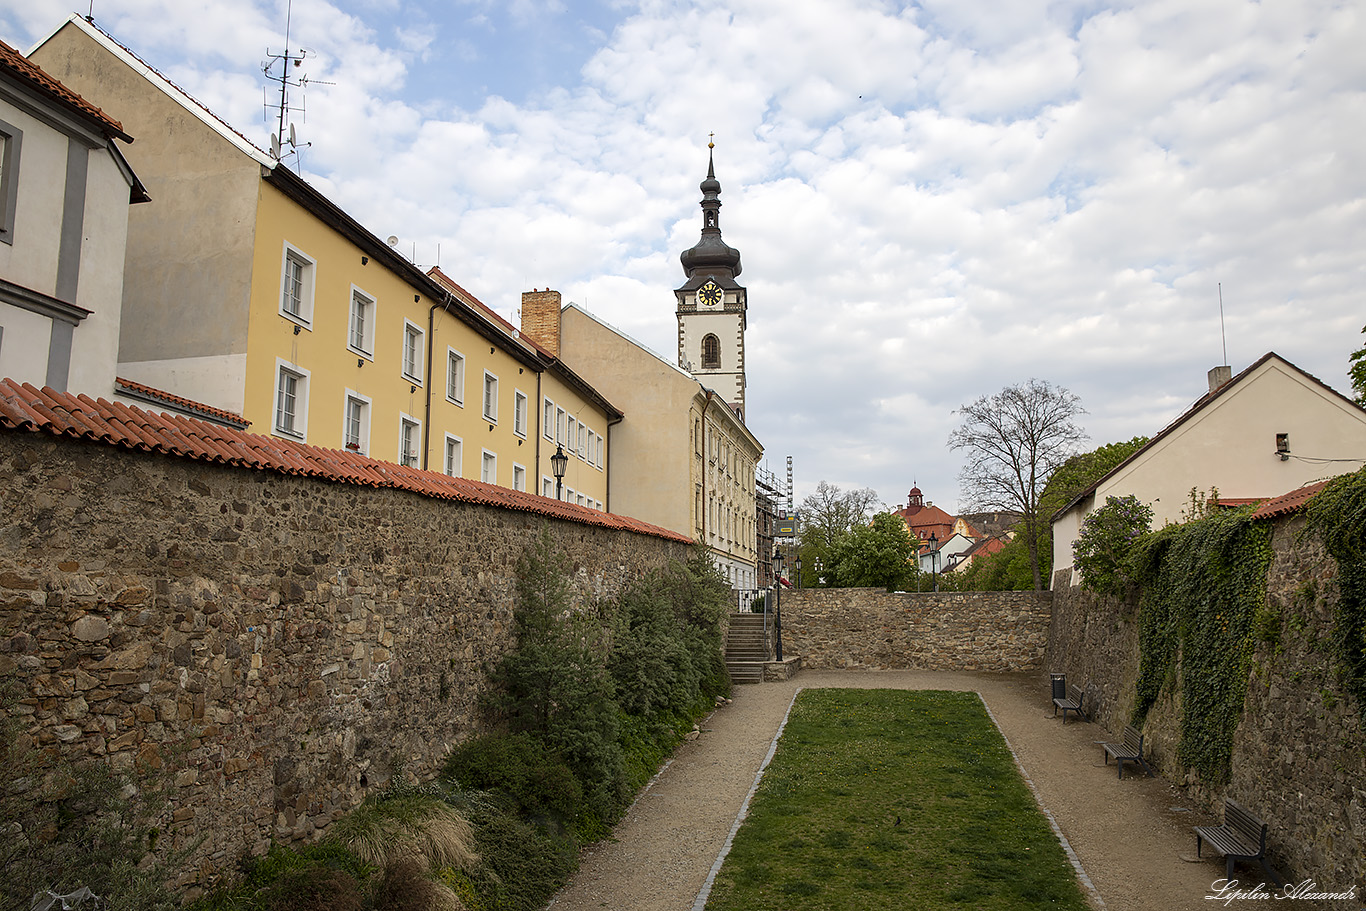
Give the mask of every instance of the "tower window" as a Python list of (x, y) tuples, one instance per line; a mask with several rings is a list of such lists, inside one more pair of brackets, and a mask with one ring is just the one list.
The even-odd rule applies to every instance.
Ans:
[(715, 334), (708, 334), (702, 340), (702, 363), (703, 369), (720, 369), (720, 349), (719, 340)]

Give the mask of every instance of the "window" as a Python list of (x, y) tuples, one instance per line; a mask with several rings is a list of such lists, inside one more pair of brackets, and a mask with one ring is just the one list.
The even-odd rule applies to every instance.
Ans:
[(720, 349), (718, 337), (713, 334), (707, 334), (702, 340), (702, 364), (704, 369), (720, 369)]
[(497, 484), (497, 479), (496, 466), (497, 458), (495, 454), (488, 451), (484, 450), (482, 454), (482, 459), (481, 480), (490, 484)]
[(415, 384), (422, 384), (422, 342), (424, 333), (419, 327), (409, 321), (405, 320), (402, 356), (402, 370), (404, 378)]
[(448, 433), (445, 436), (444, 473), (453, 477), (462, 477), (462, 453), (463, 445), (461, 439)]
[(352, 295), (351, 302), (348, 347), (352, 350), (369, 358), (373, 358), (373, 347), (375, 312), (375, 299), (353, 285), (351, 291)]
[(370, 399), (348, 389), (345, 396), (343, 423), (343, 437), (344, 447), (348, 450), (367, 455), (370, 426)]
[(577, 454), (575, 446), (578, 428), (578, 421), (574, 418), (569, 416), (568, 421), (567, 433), (564, 445), (566, 446), (568, 454), (572, 455)]
[(405, 414), (401, 414), (400, 419), (399, 464), (410, 467), (416, 467), (419, 463), (420, 428), (420, 422)]
[(12, 245), (15, 226), (15, 215), (17, 204), (17, 189), (22, 138), (22, 131), (8, 123), (0, 120), (0, 241)]
[(587, 445), (588, 435), (588, 430), (585, 425), (581, 424), (579, 426), (577, 452), (580, 458), (584, 459), (588, 459), (588, 449)]
[(566, 414), (563, 408), (556, 408), (556, 435), (555, 439), (557, 443), (562, 446), (565, 442)]
[(554, 498), (555, 483), (553, 478), (543, 476), (542, 481), (542, 496), (549, 498)]
[(526, 491), (526, 470), (524, 466), (514, 463), (513, 470), (513, 489), (519, 491)]
[(584, 506), (586, 498), (581, 492), (577, 496), (577, 505)]
[(528, 400), (527, 396), (520, 391), (515, 391), (514, 422), (514, 432), (519, 436), (525, 438), (527, 435), (527, 422)]
[(448, 348), (446, 390), (446, 395), (449, 401), (458, 405), (463, 405), (465, 377), (465, 357), (454, 349)]
[(274, 429), (276, 433), (302, 441), (306, 439), (307, 422), (308, 386), (309, 373), (305, 370), (277, 359), (276, 398)]
[(555, 410), (554, 403), (547, 398), (544, 399), (543, 432), (544, 437), (549, 440), (554, 440), (555, 428)]
[(282, 315), (304, 326), (309, 326), (311, 322), (313, 307), (315, 261), (298, 249), (286, 242), (284, 246), (280, 311)]
[(498, 391), (498, 378), (485, 370), (484, 378), (483, 399), (483, 415), (486, 420), (492, 423), (497, 423)]

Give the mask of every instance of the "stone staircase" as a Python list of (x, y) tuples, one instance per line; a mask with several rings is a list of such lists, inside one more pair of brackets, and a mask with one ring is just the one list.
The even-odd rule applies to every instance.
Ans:
[(765, 634), (764, 615), (760, 613), (736, 613), (730, 615), (725, 650), (725, 661), (734, 684), (762, 682), (764, 665), (769, 659)]

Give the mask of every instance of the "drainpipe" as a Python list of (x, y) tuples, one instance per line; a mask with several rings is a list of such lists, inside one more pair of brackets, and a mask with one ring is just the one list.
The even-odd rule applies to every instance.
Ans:
[(606, 498), (604, 508), (606, 512), (611, 513), (611, 467), (614, 460), (612, 454), (612, 427), (624, 420), (624, 416), (609, 420), (606, 426), (606, 440), (608, 452), (606, 465), (604, 466), (605, 474)]
[(539, 495), (542, 491), (541, 474), (540, 469), (541, 459), (544, 401), (542, 389), (542, 382), (544, 370), (537, 370), (536, 404), (535, 408), (537, 415), (536, 433), (535, 472), (535, 492)]

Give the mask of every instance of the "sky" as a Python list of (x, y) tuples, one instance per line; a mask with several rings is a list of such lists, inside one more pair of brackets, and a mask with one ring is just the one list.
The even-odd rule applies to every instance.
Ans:
[[(1270, 350), (1345, 393), (1349, 353), (1366, 340), (1366, 5), (1356, 2), (933, 0), (911, 3), (871, 0), (294, 0), (288, 48), (306, 48), (307, 88), (290, 96), (301, 151), (290, 160), (314, 186), (423, 266), (434, 264), (515, 323), (522, 290), (551, 287), (672, 361), (676, 356), (675, 288), (685, 279), (677, 256), (698, 241), (708, 138), (713, 132), (724, 241), (741, 251), (748, 297), (747, 422), (765, 448), (765, 467), (782, 477), (792, 456), (797, 503), (821, 482), (875, 489), (883, 503), (902, 506), (913, 483), (938, 505), (956, 510), (963, 454), (946, 447), (962, 405), (1036, 377), (1079, 395), (1091, 446), (1155, 434), (1206, 391), (1206, 370), (1227, 361), (1236, 373)], [(84, 13), (262, 147), (270, 146), (262, 62), (285, 49), (286, 0), (0, 0), (0, 38), (25, 52), (74, 12)]]

